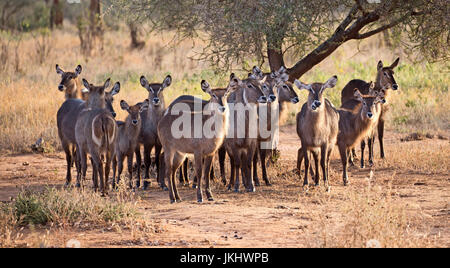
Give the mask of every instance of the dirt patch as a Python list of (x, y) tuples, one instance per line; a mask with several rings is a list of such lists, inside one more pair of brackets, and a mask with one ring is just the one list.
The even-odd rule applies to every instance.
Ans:
[[(336, 149), (332, 156), (330, 171), (331, 193), (326, 193), (322, 187), (309, 187), (308, 191), (301, 187), (301, 179), (295, 170), (297, 153), (300, 143), (293, 126), (281, 128), (279, 149), (281, 154), (278, 162), (270, 167), (269, 174), (274, 186), (260, 186), (255, 193), (235, 193), (229, 191), (217, 181), (213, 183), (214, 202), (197, 203), (195, 190), (188, 187), (179, 187), (183, 203), (169, 204), (168, 193), (160, 190), (154, 182), (149, 191), (137, 191), (137, 207), (145, 220), (160, 227), (160, 231), (143, 236), (137, 235), (133, 227), (118, 229), (97, 228), (84, 230), (75, 228), (67, 229), (56, 228), (37, 230), (39, 235), (27, 233), (22, 239), (24, 245), (36, 245), (28, 241), (38, 238), (50, 246), (62, 247), (71, 239), (77, 239), (83, 247), (264, 247), (300, 247), (355, 246), (347, 241), (349, 236), (356, 234), (365, 219), (380, 219), (371, 223), (375, 230), (389, 227), (382, 218), (396, 215), (400, 224), (406, 223), (405, 232), (396, 235), (398, 241), (381, 237), (360, 237), (361, 240), (380, 239), (383, 246), (450, 246), (449, 170), (450, 148), (448, 141), (427, 139), (418, 141), (417, 147), (399, 141), (400, 134), (390, 132), (385, 135), (386, 160), (379, 159), (378, 144), (375, 145), (375, 167), (362, 169), (355, 167), (350, 168), (350, 186), (344, 188), (341, 177), (342, 168)], [(7, 202), (16, 196), (22, 188), (38, 191), (48, 187), (63, 187), (65, 175), (65, 161), (62, 153), (48, 155), (21, 155), (0, 157), (0, 200)], [(364, 202), (365, 197), (370, 199), (369, 205)]]

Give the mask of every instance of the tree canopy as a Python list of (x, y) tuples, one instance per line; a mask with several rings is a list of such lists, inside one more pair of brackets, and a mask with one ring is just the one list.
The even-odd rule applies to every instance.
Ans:
[(287, 66), (291, 79), (298, 78), (332, 53), (341, 45), (347, 41), (364, 39), (389, 29), (401, 39), (400, 43), (412, 53), (433, 60), (449, 60), (448, 47), (450, 40), (450, 6), (446, 0), (411, 0), (407, 1), (389, 0), (283, 0), (277, 1), (262, 0), (112, 0), (112, 9), (134, 20), (149, 21), (154, 31), (175, 30), (179, 39), (201, 37), (206, 34), (207, 45), (200, 55), (201, 59), (209, 60), (219, 67), (229, 68), (234, 63), (241, 63), (250, 58), (255, 58), (262, 64), (268, 60), (271, 71), (285, 65), (283, 55), (288, 51), (293, 51), (300, 59), (294, 66)]

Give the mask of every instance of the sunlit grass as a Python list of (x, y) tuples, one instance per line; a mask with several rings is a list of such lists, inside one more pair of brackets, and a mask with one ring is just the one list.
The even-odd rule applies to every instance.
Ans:
[[(114, 104), (119, 119), (125, 118), (127, 113), (120, 109), (118, 102), (122, 99), (134, 103), (144, 100), (148, 93), (139, 83), (139, 77), (144, 74), (150, 82), (161, 82), (168, 73), (173, 76), (173, 84), (165, 90), (166, 103), (183, 94), (201, 95), (207, 97), (200, 89), (200, 80), (205, 79), (213, 86), (225, 86), (228, 79), (229, 73), (216, 72), (213, 67), (204, 62), (198, 62), (190, 59), (202, 46), (202, 41), (184, 41), (175, 47), (167, 46), (172, 39), (170, 34), (149, 36), (145, 49), (139, 50), (130, 50), (128, 33), (124, 31), (107, 33), (105, 39), (105, 51), (89, 58), (83, 57), (79, 52), (79, 41), (74, 28), (69, 25), (64, 29), (53, 32), (50, 39), (52, 50), (43, 65), (38, 64), (34, 39), (26, 34), (18, 48), (18, 73), (13, 67), (15, 62), (13, 41), (8, 48), (8, 60), (4, 69), (0, 74), (0, 98), (2, 102), (0, 109), (0, 152), (29, 152), (29, 146), (42, 136), (50, 149), (59, 149), (56, 125), (56, 111), (65, 98), (56, 88), (61, 78), (56, 74), (54, 65), (58, 63), (66, 70), (74, 69), (80, 63), (83, 67), (82, 77), (95, 84), (103, 83), (108, 77), (121, 82), (122, 88)], [(340, 106), (340, 92), (347, 82), (356, 78), (370, 81), (375, 79), (377, 62), (381, 59), (387, 66), (399, 53), (402, 61), (394, 74), (401, 89), (392, 94), (387, 128), (404, 132), (415, 131), (448, 131), (450, 124), (449, 114), (450, 106), (448, 87), (450, 81), (448, 65), (441, 63), (430, 64), (426, 63), (413, 64), (407, 61), (400, 51), (392, 52), (376, 45), (379, 39), (375, 37), (360, 44), (360, 52), (356, 54), (356, 43), (345, 44), (328, 58), (303, 76), (301, 80), (309, 83), (325, 81), (334, 74), (338, 75), (338, 83), (335, 88), (327, 90), (326, 95), (336, 106)], [(295, 123), (295, 115), (300, 109), (308, 94), (304, 91), (299, 91), (301, 103), (289, 106), (287, 123)], [(298, 58), (286, 57), (288, 67), (292, 65)], [(246, 72), (238, 71), (238, 75), (246, 75)], [(3, 38), (13, 38), (2, 34)]]

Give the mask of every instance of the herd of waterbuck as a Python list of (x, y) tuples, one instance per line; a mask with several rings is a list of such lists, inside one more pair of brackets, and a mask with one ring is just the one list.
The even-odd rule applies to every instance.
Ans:
[[(398, 65), (400, 59), (396, 59), (392, 65), (386, 66), (379, 60), (375, 83), (352, 79), (343, 89), (341, 95), (342, 106), (338, 109), (322, 95), (326, 89), (335, 87), (338, 76), (333, 76), (324, 83), (305, 84), (297, 80), (291, 83), (285, 67), (271, 73), (264, 73), (256, 66), (244, 80), (231, 73), (227, 87), (214, 89), (205, 81), (200, 82), (202, 90), (211, 96), (208, 102), (190, 94), (181, 96), (167, 106), (162, 92), (173, 83), (170, 74), (160, 83), (150, 83), (143, 75), (139, 82), (148, 92), (148, 99), (132, 106), (122, 99), (119, 106), (129, 114), (124, 121), (116, 121), (112, 104), (114, 96), (120, 92), (121, 85), (117, 81), (109, 92), (110, 78), (102, 86), (95, 86), (84, 79), (78, 79), (83, 69), (79, 64), (73, 72), (65, 72), (56, 64), (56, 71), (62, 77), (58, 89), (65, 93), (66, 100), (57, 112), (58, 133), (67, 159), (66, 187), (71, 185), (71, 167), (75, 164), (77, 172), (76, 187), (80, 187), (86, 176), (88, 153), (92, 162), (94, 191), (100, 190), (102, 195), (107, 194), (110, 188), (108, 180), (112, 164), (113, 173), (112, 188), (116, 188), (123, 169), (123, 160), (127, 157), (130, 189), (141, 188), (141, 144), (144, 148), (144, 169), (143, 190), (148, 189), (150, 182), (151, 153), (154, 147), (157, 179), (159, 186), (168, 191), (171, 203), (181, 201), (177, 188), (176, 173), (178, 169), (180, 183), (189, 185), (187, 155), (193, 155), (195, 174), (193, 188), (197, 188), (197, 201), (202, 202), (202, 181), (205, 180), (205, 189), (208, 200), (213, 201), (209, 180), (214, 177), (213, 161), (217, 152), (219, 158), (221, 181), (238, 192), (241, 178), (246, 191), (252, 192), (260, 183), (257, 171), (257, 163), (261, 164), (262, 178), (267, 186), (271, 184), (266, 171), (266, 159), (276, 147), (277, 139), (278, 115), (287, 102), (298, 103), (299, 99), (293, 87), (307, 90), (309, 94), (296, 118), (297, 130), (301, 143), (298, 153), (297, 168), (300, 174), (301, 162), (305, 162), (304, 186), (308, 185), (308, 172), (314, 178), (315, 184), (319, 186), (319, 173), (321, 172), (327, 191), (330, 156), (334, 147), (338, 147), (343, 167), (343, 184), (348, 184), (347, 164), (352, 163), (356, 144), (361, 143), (361, 166), (364, 167), (364, 150), (367, 138), (369, 150), (369, 164), (373, 165), (373, 146), (376, 132), (379, 139), (381, 157), (384, 158), (383, 139), (384, 121), (390, 89), (397, 90), (393, 69)], [(228, 181), (225, 175), (225, 155), (230, 157), (231, 175)], [(137, 179), (133, 184), (133, 157), (136, 153)], [(315, 171), (310, 164), (310, 156), (314, 159)], [(269, 134), (263, 134), (262, 125)], [(181, 130), (180, 126), (192, 126)]]

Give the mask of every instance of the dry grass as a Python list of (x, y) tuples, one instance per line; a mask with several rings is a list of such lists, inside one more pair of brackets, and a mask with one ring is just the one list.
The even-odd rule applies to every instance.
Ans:
[[(277, 223), (277, 216), (301, 226), (305, 231), (298, 235), (302, 246), (325, 247), (362, 247), (371, 246), (392, 247), (414, 247), (447, 246), (437, 243), (429, 230), (430, 226), (419, 204), (408, 204), (399, 196), (412, 189), (410, 185), (428, 176), (438, 178), (429, 183), (432, 190), (448, 187), (448, 182), (440, 177), (448, 177), (450, 153), (448, 140), (429, 139), (400, 143), (400, 138), (407, 135), (396, 135), (386, 142), (396, 146), (385, 146), (389, 161), (377, 160), (375, 176), (369, 175), (363, 181), (344, 189), (339, 187), (329, 195), (320, 190), (304, 193), (300, 191), (296, 175), (285, 171), (294, 168), (294, 161), (282, 159), (296, 156), (297, 140), (288, 146), (296, 152), (282, 152), (281, 165), (270, 169), (275, 181), (273, 188), (264, 188), (253, 195), (232, 195), (216, 184), (215, 191), (219, 197), (230, 200), (223, 205), (207, 207), (183, 203), (178, 207), (166, 207), (167, 194), (154, 189), (150, 200), (143, 200), (124, 189), (107, 198), (102, 198), (89, 191), (59, 190), (52, 188), (38, 192), (22, 192), (11, 202), (0, 205), (0, 247), (28, 246), (32, 247), (65, 246), (67, 233), (71, 234), (88, 231), (99, 233), (111, 232), (118, 236), (124, 235), (130, 245), (161, 245), (150, 240), (149, 235), (160, 231), (148, 216), (140, 214), (151, 204), (152, 213), (163, 218), (171, 211), (176, 211), (176, 217), (194, 218), (205, 214), (222, 216), (222, 210), (226, 210), (240, 222), (244, 214), (249, 224), (262, 224), (260, 216), (267, 212), (275, 218), (263, 219)], [(128, 32), (107, 32), (105, 40), (105, 52), (87, 59), (79, 54), (79, 41), (72, 26), (67, 26), (62, 30), (57, 30), (46, 39), (37, 39), (27, 34), (18, 42), (18, 37), (1, 34), (0, 58), (6, 62), (0, 68), (0, 154), (30, 152), (30, 146), (40, 137), (44, 138), (46, 151), (52, 153), (60, 148), (56, 126), (56, 111), (65, 98), (57, 89), (60, 78), (53, 69), (56, 63), (68, 70), (80, 63), (83, 67), (82, 77), (97, 85), (109, 77), (122, 83), (122, 88), (114, 105), (119, 119), (125, 118), (126, 113), (119, 108), (119, 100), (123, 99), (130, 103), (141, 101), (148, 95), (139, 84), (139, 76), (145, 74), (150, 81), (161, 81), (169, 72), (175, 80), (165, 94), (167, 102), (182, 94), (202, 94), (198, 82), (206, 78), (212, 85), (223, 86), (228, 74), (215, 72), (209, 64), (196, 62), (187, 58), (201, 49), (202, 42), (183, 42), (174, 48), (166, 46), (172, 39), (171, 34), (149, 36), (143, 50), (129, 50)], [(409, 63), (399, 49), (393, 52), (379, 46), (376, 37), (359, 44), (360, 52), (356, 54), (358, 43), (354, 42), (345, 45), (301, 78), (306, 82), (324, 81), (336, 73), (340, 80), (335, 88), (327, 91), (327, 96), (336, 106), (340, 106), (340, 90), (350, 79), (359, 78), (369, 81), (374, 79), (377, 61), (381, 58), (388, 65), (398, 54), (403, 58), (395, 76), (401, 89), (393, 93), (388, 116), (388, 128), (407, 133), (448, 134), (450, 123), (449, 75), (450, 71), (448, 64)], [(64, 168), (56, 168), (53, 158), (51, 166), (39, 173), (37, 167), (26, 176), (1, 174), (10, 183), (17, 184), (13, 179), (34, 180), (63, 179)], [(224, 223), (211, 219), (190, 223), (182, 231), (205, 228), (207, 234)], [(334, 165), (330, 173), (334, 185), (340, 185), (340, 165), (336, 150), (333, 155)], [(272, 207), (280, 207), (279, 200), (298, 207), (300, 212), (285, 215)], [(290, 105), (288, 123), (293, 123), (301, 105)], [(42, 46), (50, 48), (47, 57), (42, 58)], [(270, 239), (283, 243), (276, 235), (269, 233)], [(193, 194), (192, 189), (183, 189), (182, 195)], [(306, 92), (298, 92), (302, 101), (306, 100)], [(296, 58), (287, 58), (288, 67)], [(58, 164), (62, 167), (66, 164), (61, 157)], [(378, 158), (378, 144), (374, 151)], [(432, 199), (431, 194), (422, 199)]]
[(118, 233), (128, 230), (131, 238), (136, 239), (158, 231), (150, 222), (144, 221), (141, 214), (138, 210), (139, 197), (128, 191), (125, 183), (121, 183), (118, 190), (111, 193), (110, 197), (104, 198), (90, 190), (78, 190), (74, 189), (64, 190), (53, 188), (46, 188), (40, 192), (23, 189), (12, 202), (0, 204), (0, 247), (45, 247), (50, 246), (49, 238), (56, 232), (95, 230), (102, 228)]
[[(30, 147), (38, 138), (43, 137), (48, 151), (59, 149), (56, 126), (56, 111), (65, 98), (56, 88), (60, 80), (54, 69), (56, 62), (69, 71), (80, 63), (84, 68), (82, 76), (92, 83), (101, 83), (109, 77), (122, 83), (122, 90), (117, 99), (124, 99), (131, 103), (141, 101), (148, 95), (138, 82), (140, 75), (145, 74), (150, 81), (160, 81), (169, 72), (174, 78), (174, 83), (165, 93), (168, 102), (180, 94), (195, 94), (202, 95), (198, 82), (205, 78), (213, 85), (223, 86), (228, 74), (215, 72), (207, 63), (197, 62), (189, 58), (202, 48), (202, 41), (185, 41), (174, 47), (170, 46), (173, 36), (169, 34), (153, 35), (149, 36), (146, 47), (141, 50), (130, 50), (127, 31), (107, 32), (105, 39), (105, 51), (90, 58), (84, 58), (79, 52), (79, 41), (73, 26), (67, 26), (62, 30), (57, 30), (46, 38), (34, 37), (30, 34), (26, 34), (20, 38), (2, 33), (2, 48), (5, 63), (0, 70), (0, 97), (3, 102), (0, 108), (0, 152), (30, 152)], [(381, 57), (387, 65), (397, 54), (403, 57), (400, 66), (396, 71), (396, 77), (401, 89), (393, 94), (388, 126), (404, 132), (417, 131), (446, 132), (450, 123), (448, 112), (450, 108), (448, 85), (450, 81), (449, 74), (449, 66), (445, 64), (415, 64), (407, 63), (400, 50), (394, 52), (377, 46), (379, 38), (372, 38), (359, 45), (359, 53), (355, 54), (359, 44), (355, 42), (346, 44), (323, 62), (302, 77), (305, 82), (324, 81), (334, 74), (338, 74), (339, 82), (335, 89), (328, 90), (327, 96), (336, 106), (340, 106), (340, 89), (351, 79), (358, 78), (369, 80), (374, 80), (377, 62)], [(293, 123), (301, 105), (290, 105), (288, 123)], [(115, 107), (119, 120), (127, 115), (120, 109), (116, 100)], [(42, 61), (42, 46), (50, 48)], [(287, 57), (288, 66), (298, 58)], [(306, 92), (300, 92), (301, 99), (306, 100)]]

